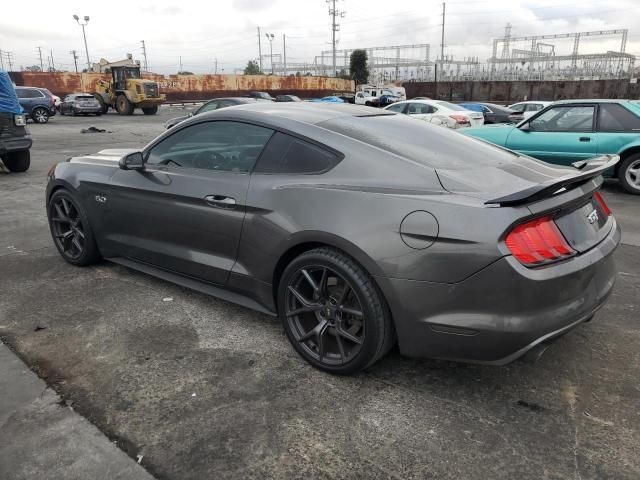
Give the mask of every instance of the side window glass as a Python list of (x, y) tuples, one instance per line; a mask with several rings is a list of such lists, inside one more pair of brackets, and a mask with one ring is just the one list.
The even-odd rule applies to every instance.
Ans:
[(172, 167), (179, 167), (242, 173), (250, 172), (264, 147), (273, 133), (270, 129), (245, 123), (225, 121), (212, 121), (189, 126), (178, 131), (151, 148), (147, 155), (147, 163), (151, 165), (164, 165)]
[(510, 107), (514, 112), (520, 112), (520, 113), (524, 112), (524, 109), (525, 105), (521, 104), (517, 104)]
[(404, 110), (405, 106), (405, 104), (394, 104), (396, 105), (391, 105), (391, 106), (387, 108), (387, 110), (398, 113), (400, 113)]
[(547, 110), (528, 124), (533, 131), (564, 132), (576, 131), (574, 132), (588, 131), (592, 130), (594, 112), (595, 106), (559, 106)]
[(305, 174), (324, 173), (339, 163), (341, 159), (336, 153), (306, 141), (281, 133), (277, 132), (267, 146), (255, 169), (254, 173), (285, 174)]
[(640, 118), (622, 106), (617, 104), (608, 104), (604, 103), (600, 105), (599, 114), (599, 131), (605, 132), (624, 131), (631, 131), (635, 132), (640, 131)]

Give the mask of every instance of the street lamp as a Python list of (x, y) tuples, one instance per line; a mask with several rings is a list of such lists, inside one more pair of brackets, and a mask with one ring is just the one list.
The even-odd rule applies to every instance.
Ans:
[(272, 75), (275, 75), (275, 73), (273, 61), (273, 52), (272, 43), (274, 39), (274, 34), (267, 33), (265, 34), (270, 43), (270, 58), (272, 73)]
[(74, 14), (73, 17), (76, 21), (82, 28), (85, 47), (86, 56), (87, 62), (87, 71), (90, 71), (91, 69), (87, 44), (86, 36), (85, 31), (85, 27), (88, 23), (90, 18), (89, 16), (85, 16), (83, 17), (84, 21), (84, 23), (81, 22), (79, 16)]

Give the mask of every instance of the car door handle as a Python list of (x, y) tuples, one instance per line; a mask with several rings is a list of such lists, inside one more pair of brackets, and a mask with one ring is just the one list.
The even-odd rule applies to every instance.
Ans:
[(580, 137), (579, 140), (581, 142), (590, 142), (591, 138), (589, 137)]
[(208, 195), (203, 198), (207, 204), (214, 207), (223, 208), (233, 208), (236, 204), (236, 200), (231, 197), (220, 195)]

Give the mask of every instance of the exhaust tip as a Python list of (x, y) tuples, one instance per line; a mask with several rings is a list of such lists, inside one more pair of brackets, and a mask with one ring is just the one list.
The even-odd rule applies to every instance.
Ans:
[(542, 356), (549, 346), (549, 344), (545, 343), (541, 343), (534, 346), (521, 357), (522, 361), (529, 364), (533, 364), (537, 362)]

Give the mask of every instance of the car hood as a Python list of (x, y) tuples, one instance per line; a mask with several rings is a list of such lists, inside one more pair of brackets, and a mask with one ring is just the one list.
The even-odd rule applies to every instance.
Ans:
[(87, 164), (87, 163), (99, 165), (117, 165), (121, 158), (126, 155), (133, 152), (140, 151), (140, 149), (130, 148), (121, 148), (119, 149), (105, 149), (93, 154), (86, 155), (78, 157), (74, 157), (69, 160), (70, 163), (82, 163)]
[(516, 127), (512, 125), (486, 125), (488, 126), (464, 128), (460, 131), (465, 135), (475, 137), (500, 146), (505, 146), (506, 144), (507, 138), (511, 132)]

